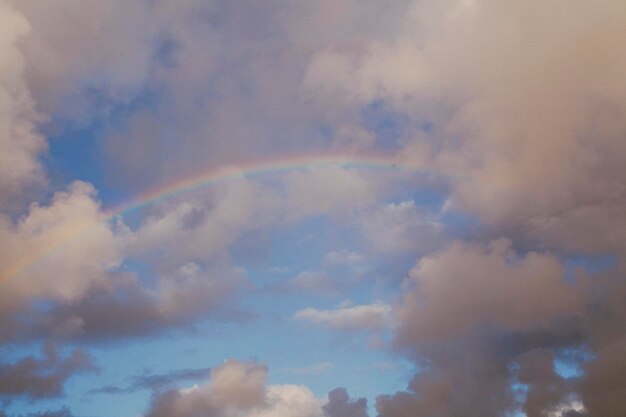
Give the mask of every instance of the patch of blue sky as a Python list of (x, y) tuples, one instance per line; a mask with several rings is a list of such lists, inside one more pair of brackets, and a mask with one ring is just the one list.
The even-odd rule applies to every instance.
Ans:
[[(111, 385), (122, 388), (128, 385), (128, 376), (139, 374), (145, 371), (160, 373), (176, 370), (219, 366), (225, 359), (254, 360), (268, 365), (270, 384), (300, 384), (308, 386), (319, 397), (325, 397), (327, 392), (339, 386), (348, 387), (352, 396), (366, 396), (372, 404), (376, 395), (404, 389), (410, 370), (407, 362), (382, 350), (372, 349), (369, 345), (369, 335), (356, 333), (340, 336), (330, 331), (323, 331), (293, 320), (285, 311), (284, 315), (271, 317), (266, 316), (249, 323), (218, 326), (212, 325), (202, 326), (195, 332), (186, 333), (184, 337), (157, 337), (148, 344), (143, 341), (93, 348), (92, 353), (102, 366), (101, 374), (79, 376), (68, 386), (66, 402), (77, 415), (90, 415), (96, 408), (103, 415), (134, 416), (144, 411), (149, 398), (149, 391), (140, 391), (122, 395), (92, 394), (84, 397), (85, 392)], [(180, 387), (194, 385), (185, 382)]]
[(589, 273), (594, 274), (605, 272), (618, 266), (620, 258), (615, 254), (605, 253), (606, 254), (586, 255), (579, 255), (569, 256), (564, 259), (564, 262), (566, 270), (566, 275), (568, 278), (572, 278), (576, 270), (582, 269)]
[(359, 117), (361, 125), (366, 129), (374, 133), (376, 138), (375, 144), (380, 148), (387, 150), (398, 150), (406, 140), (411, 127), (412, 121), (410, 117), (403, 113), (395, 110), (385, 100), (374, 100), (366, 106), (362, 108)]
[(455, 239), (464, 240), (469, 238), (481, 228), (481, 220), (475, 215), (454, 210), (444, 210), (440, 212), (438, 219), (446, 228), (446, 232), (449, 237)]
[(296, 273), (306, 270), (318, 270), (326, 254), (335, 248), (344, 246), (346, 236), (337, 232), (327, 217), (323, 216), (312, 216), (300, 222), (272, 229), (270, 243), (271, 247), (268, 259), (268, 266), (287, 269)]
[(401, 193), (389, 202), (397, 204), (406, 201), (412, 201), (419, 207), (429, 212), (438, 213), (446, 201), (448, 194), (447, 190), (435, 188), (436, 187), (421, 186), (411, 187), (409, 186)]
[[(49, 411), (57, 411), (67, 405), (68, 397), (60, 399), (59, 398), (49, 399), (43, 398), (32, 401), (28, 399), (18, 399), (6, 404), (2, 404), (2, 411), (6, 413), (6, 415), (13, 416), (27, 416), (33, 414)], [(91, 411), (92, 415), (93, 411)]]
[(555, 371), (564, 378), (576, 378), (584, 375), (584, 365), (586, 362), (594, 360), (596, 358), (587, 349), (578, 347), (580, 348), (573, 348), (563, 349), (559, 354), (554, 363)]
[(556, 359), (554, 365), (555, 370), (561, 377), (566, 378), (573, 378), (581, 376), (585, 373), (579, 363), (574, 363), (570, 361), (564, 361), (560, 359)]
[[(98, 191), (98, 196), (105, 206), (114, 206), (130, 198), (129, 190), (114, 186), (111, 182), (106, 166), (109, 161), (107, 156), (103, 149), (103, 143), (112, 132), (123, 127), (128, 119), (137, 111), (153, 109), (158, 101), (158, 92), (148, 89), (141, 90), (129, 102), (111, 103), (107, 107), (107, 112), (98, 115), (84, 124), (80, 125), (68, 120), (60, 121), (56, 117), (54, 127), (47, 129), (43, 129), (48, 139), (49, 150), (42, 158), (45, 168), (55, 180), (57, 188), (61, 188), (66, 184), (75, 180), (81, 180), (93, 184)], [(106, 98), (98, 98), (98, 94), (94, 92), (95, 100), (106, 100)]]

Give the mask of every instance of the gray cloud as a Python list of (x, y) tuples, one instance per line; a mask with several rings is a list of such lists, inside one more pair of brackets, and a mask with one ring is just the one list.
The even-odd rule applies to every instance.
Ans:
[[(40, 412), (30, 413), (26, 415), (21, 415), (19, 416), (15, 415), (12, 417), (74, 417), (69, 408), (63, 407), (62, 409), (53, 411), (49, 410)], [(0, 417), (10, 417), (1, 410), (0, 410)]]
[(13, 363), (0, 365), (0, 397), (11, 399), (22, 397), (33, 400), (63, 396), (63, 386), (68, 379), (78, 373), (91, 372), (96, 370), (93, 360), (88, 354), (81, 350), (75, 349), (66, 357), (61, 356), (53, 346), (47, 345), (44, 349), (42, 358), (28, 356)]
[[(575, 279), (567, 279), (563, 268), (556, 257), (531, 252), (522, 257), (513, 253), (507, 241), (495, 241), (488, 246), (456, 243), (440, 253), (423, 258), (410, 274), (411, 287), (399, 307), (400, 326), (396, 335), (396, 347), (415, 361), (420, 369), (404, 392), (378, 397), (377, 406), (380, 417), (420, 415), (455, 416), (500, 416), (519, 407), (529, 416), (552, 416), (567, 412), (573, 402), (582, 403), (588, 415), (611, 415), (623, 405), (622, 385), (618, 376), (623, 370), (619, 365), (623, 359), (623, 302), (618, 301), (626, 289), (618, 277), (624, 276), (621, 268), (598, 274), (578, 271)], [(555, 360), (560, 357), (584, 369), (583, 375), (564, 377), (555, 372)], [(526, 393), (520, 397), (514, 390), (514, 382), (526, 386)]]
[(12, 4), (2, 0), (0, 4), (0, 25), (2, 29), (0, 33), (0, 54), (3, 58), (3, 63), (0, 68), (0, 209), (11, 202), (10, 197), (17, 198), (30, 186), (45, 179), (38, 158), (46, 147), (44, 139), (37, 131), (36, 126), (43, 118), (37, 111), (35, 101), (31, 95), (24, 77), (26, 62), (21, 50), (17, 47), (17, 43), (32, 31), (28, 20), (13, 8)]
[(210, 373), (210, 368), (200, 368), (198, 369), (182, 369), (164, 373), (153, 373), (145, 372), (132, 377), (130, 385), (122, 388), (115, 386), (108, 386), (88, 391), (87, 394), (113, 394), (130, 393), (142, 390), (162, 390), (171, 386), (176, 383), (184, 381), (200, 381), (208, 378)]
[(519, 381), (523, 384), (527, 385), (528, 391), (522, 408), (528, 417), (547, 417), (556, 413), (560, 405), (565, 399), (568, 389), (567, 383), (564, 378), (557, 374), (554, 368), (554, 353), (549, 350), (534, 350), (521, 355), (518, 360), (519, 368)]
[(54, 411), (47, 411), (35, 413), (30, 413), (26, 416), (28, 417), (72, 417), (74, 416), (68, 408), (65, 407), (61, 409)]
[(328, 402), (322, 407), (325, 417), (367, 417), (367, 401), (364, 397), (356, 400), (351, 400), (345, 388), (336, 388), (328, 393)]

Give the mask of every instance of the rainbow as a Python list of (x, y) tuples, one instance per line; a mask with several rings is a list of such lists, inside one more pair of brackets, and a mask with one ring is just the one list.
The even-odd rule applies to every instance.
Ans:
[(410, 163), (396, 155), (377, 152), (379, 153), (326, 153), (291, 155), (283, 156), (277, 159), (254, 159), (241, 163), (223, 165), (168, 183), (160, 185), (141, 194), (129, 201), (107, 211), (106, 218), (110, 219), (176, 196), (213, 185), (242, 179), (268, 173), (277, 173), (305, 169), (330, 167), (361, 168), (396, 169), (417, 172), (427, 172), (414, 163)]
[[(125, 215), (135, 210), (196, 190), (214, 185), (243, 179), (266, 173), (277, 173), (305, 169), (334, 167), (353, 168), (357, 169), (362, 168), (395, 169), (421, 173), (431, 173), (420, 168), (417, 164), (408, 162), (404, 159), (392, 154), (378, 153), (335, 153), (302, 154), (282, 156), (276, 159), (252, 159), (245, 162), (220, 166), (164, 184), (149, 190), (120, 205), (104, 211), (101, 221), (107, 222)], [(59, 250), (68, 243), (93, 227), (93, 223), (76, 225), (63, 233), (57, 233), (47, 242), (29, 250), (28, 255), (16, 260), (3, 268), (0, 272), (0, 286), (8, 281), (26, 271), (40, 260)]]

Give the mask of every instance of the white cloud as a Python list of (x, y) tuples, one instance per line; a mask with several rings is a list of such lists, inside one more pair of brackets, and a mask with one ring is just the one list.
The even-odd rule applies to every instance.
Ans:
[(303, 271), (291, 280), (290, 284), (294, 287), (300, 290), (325, 295), (332, 296), (337, 295), (341, 284), (337, 282), (325, 272), (313, 271)]
[(186, 417), (192, 415), (209, 415), (219, 417), (322, 417), (321, 403), (308, 388), (296, 385), (268, 385), (266, 381), (267, 377), (267, 367), (253, 363), (247, 363), (229, 360), (219, 367), (213, 369), (211, 373), (211, 380), (208, 384), (190, 389), (175, 391), (159, 395), (155, 399), (151, 409), (148, 413), (147, 417)]
[(363, 233), (366, 240), (373, 249), (377, 251), (390, 253), (405, 252), (420, 252), (430, 250), (439, 246), (443, 243), (443, 225), (435, 220), (433, 216), (424, 212), (412, 201), (404, 201), (399, 203), (384, 204), (370, 211), (363, 212), (357, 219), (357, 223)]
[(346, 212), (360, 208), (373, 202), (375, 197), (375, 190), (370, 183), (360, 176), (358, 171), (349, 169), (329, 166), (317, 169), (313, 168), (305, 172), (295, 172), (287, 175), (284, 181), (286, 189), (290, 211), (299, 217), (321, 213)]
[(392, 311), (391, 306), (378, 302), (367, 305), (359, 305), (347, 307), (342, 307), (332, 310), (320, 310), (312, 308), (307, 308), (296, 312), (295, 317), (296, 319), (308, 321), (314, 324), (331, 328), (337, 330), (379, 330), (387, 328), (391, 325), (391, 319)]
[(346, 250), (337, 251), (332, 251), (327, 253), (324, 258), (324, 262), (333, 265), (344, 265), (354, 267), (358, 266), (362, 264), (366, 261), (365, 256), (359, 252)]
[(2, 269), (0, 284), (3, 288), (0, 297), (2, 304), (10, 304), (35, 298), (43, 298), (69, 302), (80, 300), (92, 286), (106, 286), (109, 270), (121, 262), (119, 243), (100, 210), (99, 204), (94, 198), (94, 189), (88, 184), (76, 181), (65, 191), (54, 194), (51, 203), (46, 206), (32, 204), (28, 213), (15, 224), (5, 217), (0, 217), (0, 243), (4, 249), (0, 254)]
[(626, 8), (622, 2), (613, 0), (590, 3), (583, 0), (517, 1), (502, 3), (495, 1), (413, 1), (402, 19), (387, 37), (369, 41), (357, 49), (325, 48), (311, 60), (305, 83), (321, 101), (334, 103), (334, 107), (366, 105), (374, 100), (384, 101), (397, 111), (412, 116), (426, 114), (435, 128), (428, 134), (416, 134), (411, 144), (404, 149), (408, 158), (425, 169), (438, 171), (451, 179), (453, 207), (474, 213), (488, 226), (502, 233), (519, 233), (530, 239), (547, 241), (551, 246), (590, 251), (623, 250), (625, 227), (614, 227), (626, 222), (626, 185), (617, 179), (624, 177), (626, 93), (622, 75), (626, 69), (626, 53), (616, 40), (626, 37)]

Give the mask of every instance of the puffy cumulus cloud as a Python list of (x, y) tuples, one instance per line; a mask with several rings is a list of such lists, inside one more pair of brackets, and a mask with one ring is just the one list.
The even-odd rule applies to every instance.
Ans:
[(381, 417), (412, 415), (465, 416), (501, 416), (520, 407), (512, 385), (516, 381), (529, 387), (522, 406), (529, 416), (547, 416), (567, 399), (572, 385), (554, 372), (554, 356), (564, 348), (579, 348), (588, 297), (583, 283), (566, 281), (565, 271), (558, 259), (551, 255), (529, 252), (522, 256), (515, 254), (509, 240), (497, 240), (486, 245), (455, 242), (440, 252), (424, 257), (410, 273), (408, 291), (398, 309), (399, 324), (395, 342), (397, 346), (419, 364), (420, 369), (404, 392), (377, 398), (377, 408)]
[[(496, 417), (520, 407), (530, 415), (611, 415), (622, 411), (626, 309), (623, 264), (608, 272), (571, 280), (555, 254), (571, 251), (624, 253), (626, 238), (625, 83), (626, 52), (619, 41), (625, 37), (626, 7), (620, 0), (510, 0), (467, 0), (274, 2), (270, 8), (249, 2), (159, 1), (8, 1), (0, 0), (0, 203), (1, 282), (0, 303), (0, 339), (12, 341), (25, 333), (98, 339), (147, 335), (223, 314), (225, 304), (245, 283), (245, 273), (231, 264), (230, 249), (244, 233), (321, 214), (357, 215), (356, 224), (375, 253), (429, 253), (412, 270), (398, 309), (396, 346), (421, 367), (405, 391), (377, 399), (380, 417), (425, 416)], [(34, 204), (22, 214), (3, 209), (44, 177), (38, 158), (46, 147), (36, 128), (43, 119), (36, 110), (52, 115), (53, 123), (68, 119), (88, 126), (94, 118), (117, 114), (122, 124), (104, 133), (103, 146), (120, 182), (133, 188), (255, 155), (300, 154), (302, 150), (395, 148), (410, 163), (444, 175), (449, 198), (444, 208), (466, 211), (480, 220), (489, 235), (511, 238), (484, 244), (458, 242), (441, 251), (443, 226), (409, 200), (385, 205), (376, 202), (389, 186), (348, 168), (301, 171), (282, 176), (276, 189), (246, 180), (219, 188), (213, 196), (157, 207), (133, 230), (105, 223), (90, 186), (78, 182), (52, 197), (50, 204)], [(156, 395), (150, 415), (360, 415), (365, 405), (334, 391), (325, 410), (304, 387), (266, 385), (262, 366), (227, 363), (207, 386)], [(296, 317), (340, 330), (387, 328), (392, 321), (390, 306), (376, 304), (327, 310), (305, 309)], [(388, 141), (383, 131), (390, 121), (366, 110), (378, 104), (407, 120), (401, 140)], [(552, 369), (566, 348), (578, 352), (582, 376), (562, 378)], [(154, 265), (153, 276), (137, 276), (122, 270), (126, 259)], [(349, 254), (328, 257), (329, 265), (353, 262)], [(525, 399), (517, 398), (513, 383), (527, 385)], [(586, 410), (570, 406), (580, 399)], [(512, 246), (528, 249), (515, 254)]]
[(515, 403), (509, 385), (507, 362), (496, 348), (489, 343), (474, 340), (470, 343), (461, 343), (442, 346), (438, 346), (428, 353), (426, 366), (410, 382), (406, 390), (390, 395), (377, 396), (376, 405), (379, 417), (442, 416), (495, 417), (505, 415), (514, 410)]
[(584, 406), (588, 411), (590, 416), (618, 414), (623, 410), (626, 391), (626, 385), (620, 376), (625, 372), (626, 356), (626, 337), (622, 339), (602, 347), (596, 351), (597, 359), (587, 364), (585, 368), (586, 373), (581, 382), (581, 386), (580, 390)]
[[(22, 41), (21, 47), (28, 64), (25, 70), (25, 76), (37, 101), (39, 109), (58, 118), (70, 120), (84, 126), (90, 124), (97, 115), (106, 116), (113, 105), (128, 103), (147, 85), (152, 68), (158, 64), (159, 34), (160, 27), (152, 9), (147, 2), (140, 1), (129, 3), (121, 1), (105, 2), (92, 1), (56, 0), (42, 6), (39, 2), (27, 0), (12, 2), (29, 23), (32, 29)], [(57, 25), (61, 19), (68, 24)]]
[(214, 368), (211, 373), (211, 379), (208, 384), (178, 391), (169, 391), (165, 393), (157, 394), (146, 416), (151, 417), (167, 416), (172, 417), (189, 417), (199, 415), (224, 416), (233, 417), (237, 416), (246, 417), (322, 417), (320, 403), (306, 387), (292, 385), (267, 385), (267, 370), (265, 366), (254, 363), (246, 363), (230, 360), (219, 367)]
[(318, 95), (326, 93), (334, 100), (364, 105), (374, 100), (385, 100), (410, 117), (431, 119), (433, 127), (429, 133), (417, 134), (405, 151), (415, 162), (451, 175), (453, 187), (450, 205), (472, 211), (488, 225), (501, 231), (513, 232), (561, 249), (591, 251), (624, 250), (624, 227), (614, 227), (625, 222), (626, 189), (619, 179), (624, 177), (626, 91), (621, 76), (626, 66), (626, 54), (617, 41), (625, 36), (626, 8), (621, 1), (607, 0), (593, 4), (583, 1), (520, 1), (510, 2), (449, 0), (413, 2), (391, 38), (373, 40), (361, 49), (343, 50), (334, 47), (319, 52), (311, 62), (305, 84)]
[(328, 402), (322, 407), (324, 412), (324, 417), (368, 417), (367, 410), (367, 401), (364, 397), (356, 400), (351, 400), (348, 395), (346, 388), (336, 388), (328, 393)]
[(556, 373), (554, 365), (554, 353), (549, 350), (544, 350), (538, 349), (523, 354), (518, 360), (519, 372), (518, 376), (520, 383), (525, 384), (528, 388), (525, 400), (523, 406), (523, 410), (528, 417), (537, 417), (557, 415), (558, 411), (563, 411), (563, 403), (568, 390), (567, 383), (565, 379)]
[[(170, 267), (153, 270), (146, 276), (139, 277), (124, 269), (124, 262), (135, 259), (129, 246), (139, 239), (146, 239), (140, 234), (144, 231), (133, 232), (121, 223), (112, 223), (101, 209), (92, 186), (82, 182), (74, 182), (64, 191), (56, 192), (47, 205), (33, 203), (26, 214), (14, 221), (6, 215), (0, 215), (0, 244), (3, 248), (0, 258), (2, 264), (0, 302), (0, 339), (8, 341), (37, 338), (46, 336), (93, 339), (131, 337), (157, 333), (171, 327), (185, 325), (210, 316), (223, 319), (240, 317), (240, 313), (226, 307), (236, 294), (247, 285), (245, 274), (241, 269), (231, 266), (227, 261), (206, 264), (207, 254), (186, 253), (169, 263)], [(216, 217), (225, 224), (237, 214), (230, 212)], [(200, 263), (187, 260), (195, 256), (200, 259)], [(144, 227), (150, 227), (149, 220)]]
[(7, 204), (11, 196), (15, 196), (27, 186), (34, 182), (43, 180), (42, 170), (38, 160), (39, 155), (46, 147), (44, 139), (37, 133), (36, 124), (43, 119), (35, 109), (35, 102), (30, 93), (24, 79), (25, 60), (16, 43), (30, 32), (31, 26), (25, 17), (16, 11), (10, 3), (3, 0), (0, 4), (0, 59), (0, 126), (0, 206)]
[(52, 345), (45, 345), (43, 352), (44, 356), (40, 358), (29, 356), (10, 364), (0, 364), (0, 397), (10, 400), (23, 397), (33, 400), (45, 398), (60, 397), (63, 393), (63, 386), (68, 379), (78, 373), (91, 372), (96, 370), (93, 360), (88, 354), (81, 350), (74, 350), (66, 357), (61, 356)]
[[(554, 255), (529, 252), (522, 255), (514, 253), (509, 240), (498, 240), (485, 244), (455, 242), (446, 249), (422, 258), (411, 272), (406, 293), (398, 308), (399, 321), (395, 341), (396, 347), (415, 361), (419, 369), (405, 391), (378, 397), (377, 406), (380, 417), (409, 415), (472, 416), (499, 416), (522, 409), (528, 416), (592, 415), (610, 415), (623, 407), (623, 384), (619, 383), (624, 355), (624, 315), (623, 296), (626, 290), (623, 280), (623, 268), (592, 274), (579, 271), (570, 275)], [(557, 358), (583, 371), (575, 376), (560, 375), (555, 369)], [(522, 393), (516, 390), (520, 384), (525, 387)]]
[(56, 304), (42, 315), (35, 312), (25, 316), (31, 323), (32, 331), (64, 338), (88, 341), (116, 340), (143, 337), (162, 333), (176, 329), (186, 329), (196, 323), (208, 320), (219, 321), (243, 321), (248, 315), (234, 307), (233, 302), (248, 283), (240, 268), (228, 267), (205, 268), (192, 263), (181, 267), (177, 273), (156, 276), (151, 284), (133, 275), (122, 275), (113, 279), (111, 287), (92, 291), (76, 302), (67, 304)]
[[(48, 205), (32, 204), (27, 214), (13, 222), (8, 216), (0, 215), (0, 244), (3, 248), (0, 258), (2, 263), (0, 305), (4, 322), (10, 311), (20, 311), (35, 299), (44, 299), (52, 302), (69, 303), (80, 300), (90, 289), (108, 286), (109, 270), (121, 262), (118, 244), (110, 227), (104, 220), (98, 203), (94, 198), (94, 188), (85, 183), (75, 182), (65, 191), (56, 193)], [(4, 326), (1, 334), (11, 330)]]
[(405, 297), (400, 313), (401, 324), (398, 336), (400, 343), (416, 344), (421, 340), (445, 340), (474, 330), (478, 326), (493, 326), (516, 331), (527, 331), (539, 326), (548, 326), (552, 321), (582, 314), (585, 306), (584, 295), (577, 284), (566, 282), (564, 278), (565, 271), (559, 260), (553, 256), (532, 252), (520, 257), (512, 251), (508, 240), (497, 240), (485, 245), (455, 242), (445, 250), (423, 258), (410, 273), (410, 282), (414, 287)]
[(379, 302), (367, 305), (344, 306), (331, 310), (320, 310), (312, 308), (307, 308), (296, 312), (295, 317), (296, 319), (308, 321), (319, 326), (325, 326), (337, 330), (379, 330), (391, 327), (392, 310), (390, 306)]

